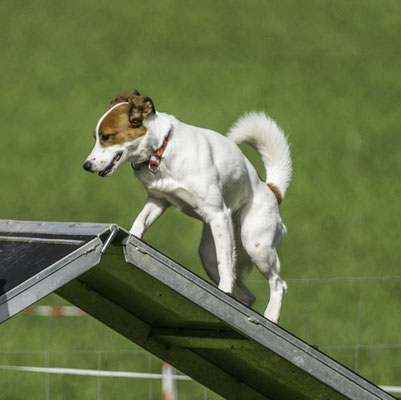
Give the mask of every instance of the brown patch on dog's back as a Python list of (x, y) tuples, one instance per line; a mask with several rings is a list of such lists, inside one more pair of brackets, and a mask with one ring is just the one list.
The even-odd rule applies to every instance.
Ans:
[(282, 196), (280, 191), (279, 188), (272, 183), (267, 183), (268, 187), (272, 190), (276, 198), (279, 205), (281, 204), (282, 200)]

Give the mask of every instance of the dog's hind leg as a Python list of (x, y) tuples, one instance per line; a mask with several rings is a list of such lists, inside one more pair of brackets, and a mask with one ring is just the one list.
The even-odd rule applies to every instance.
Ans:
[(282, 301), (287, 290), (287, 285), (285, 281), (281, 278), (279, 274), (280, 268), (280, 264), (279, 259), (276, 252), (274, 251), (276, 257), (271, 269), (267, 275), (265, 275), (268, 279), (270, 290), (270, 299), (264, 314), (265, 317), (273, 322), (278, 323), (280, 315), (280, 312)]
[(233, 292), (233, 297), (244, 304), (249, 307), (252, 307), (256, 299), (254, 294), (250, 291), (242, 281), (238, 280), (237, 280), (234, 287)]
[(282, 301), (287, 290), (287, 284), (280, 276), (280, 262), (276, 250), (272, 247), (266, 246), (264, 250), (258, 251), (251, 250), (252, 258), (258, 269), (261, 273), (268, 281), (270, 289), (270, 299), (264, 314), (265, 317), (275, 323), (278, 323), (279, 320)]
[[(202, 263), (205, 270), (210, 279), (218, 286), (220, 279), (218, 268), (215, 245), (212, 233), (210, 227), (205, 222), (203, 226), (202, 236), (199, 249), (199, 252)], [(255, 297), (249, 290), (241, 280), (237, 278), (234, 285), (232, 296), (247, 306), (251, 307), (255, 301)], [(240, 272), (251, 267), (251, 261), (240, 243), (239, 242), (237, 249), (237, 268)]]
[(237, 261), (236, 266), (237, 274), (235, 284), (233, 291), (233, 296), (238, 300), (249, 307), (252, 307), (256, 299), (254, 294), (250, 291), (243, 281), (249, 273), (252, 267), (252, 262), (249, 256), (245, 250), (240, 239), (240, 232), (237, 222), (235, 232), (236, 236)]
[(219, 284), (220, 278), (218, 270), (216, 252), (214, 241), (211, 231), (210, 226), (204, 222), (203, 227), (201, 240), (199, 248), (199, 254), (204, 268), (207, 274), (212, 281), (217, 285)]
[(280, 262), (277, 253), (277, 249), (281, 242), (285, 229), (281, 222), (277, 220), (270, 214), (271, 221), (267, 212), (264, 216), (263, 207), (258, 207), (254, 206), (252, 210), (248, 210), (247, 216), (243, 220), (241, 230), (241, 237), (243, 245), (251, 259), (256, 265), (258, 269), (261, 273), (268, 281), (270, 289), (270, 299), (264, 314), (265, 317), (275, 323), (279, 323), (280, 311), (283, 298), (287, 290), (287, 284), (280, 276)]

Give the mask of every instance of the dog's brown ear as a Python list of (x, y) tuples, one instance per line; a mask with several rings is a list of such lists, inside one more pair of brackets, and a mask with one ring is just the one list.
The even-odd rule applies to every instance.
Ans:
[(140, 96), (140, 94), (136, 89), (132, 90), (132, 91), (120, 94), (114, 97), (113, 98), (110, 103), (110, 107), (112, 107), (117, 104), (123, 102), (128, 102), (130, 98), (134, 97), (135, 96)]
[(138, 127), (142, 125), (142, 121), (147, 118), (150, 114), (155, 113), (155, 108), (153, 102), (149, 97), (143, 96), (132, 96), (128, 101), (130, 105), (129, 118), (130, 123), (134, 127)]

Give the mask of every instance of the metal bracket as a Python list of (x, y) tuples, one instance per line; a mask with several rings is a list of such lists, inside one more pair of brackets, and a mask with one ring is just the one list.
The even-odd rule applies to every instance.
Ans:
[(118, 226), (113, 224), (113, 225), (110, 226), (110, 233), (106, 240), (105, 241), (101, 250), (101, 253), (104, 254), (107, 250), (110, 245), (113, 241), (119, 231), (119, 227)]

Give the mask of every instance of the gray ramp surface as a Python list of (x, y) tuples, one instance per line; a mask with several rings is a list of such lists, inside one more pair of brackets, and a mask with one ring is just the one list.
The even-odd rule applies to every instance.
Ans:
[(376, 386), (219, 290), (214, 286), (115, 225), (101, 224), (31, 222), (0, 220), (0, 323), (53, 291), (79, 307), (97, 319), (227, 399), (309, 399), (318, 400), (355, 399), (366, 400), (394, 398)]

